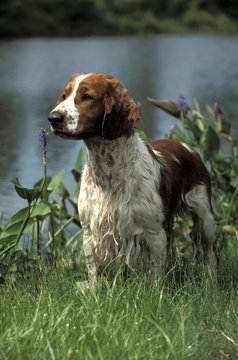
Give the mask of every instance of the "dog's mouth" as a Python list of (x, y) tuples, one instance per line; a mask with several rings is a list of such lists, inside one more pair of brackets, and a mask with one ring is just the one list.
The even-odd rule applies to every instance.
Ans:
[(65, 139), (81, 140), (81, 136), (77, 134), (74, 134), (66, 132), (60, 129), (51, 127), (52, 131), (55, 135), (59, 136)]
[(67, 127), (66, 129), (62, 126), (55, 126), (51, 125), (51, 130), (53, 133), (54, 134), (60, 137), (65, 139), (78, 140), (82, 140), (86, 139), (95, 135), (95, 134), (90, 131), (81, 130), (83, 131), (78, 130), (77, 132), (69, 131), (68, 131)]

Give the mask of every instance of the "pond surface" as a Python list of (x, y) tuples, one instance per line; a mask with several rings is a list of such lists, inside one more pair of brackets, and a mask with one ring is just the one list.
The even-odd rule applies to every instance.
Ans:
[[(149, 135), (154, 139), (163, 136), (177, 120), (146, 102), (147, 97), (173, 100), (177, 102), (178, 92), (183, 94), (187, 97), (189, 105), (193, 103), (193, 97), (197, 98), (201, 106), (207, 103), (211, 106), (217, 101), (232, 123), (232, 134), (238, 137), (238, 35), (161, 35), (149, 37), (104, 37), (72, 38), (39, 38), (0, 40), (0, 119), (1, 123), (0, 142), (0, 208), (5, 218), (21, 207), (25, 203), (18, 198), (9, 179), (17, 176), (22, 184), (30, 187), (41, 178), (43, 173), (41, 155), (38, 143), (38, 134), (41, 126), (49, 130), (47, 118), (65, 84), (74, 72), (107, 72), (120, 80), (129, 90), (134, 99), (142, 104), (144, 119)], [(63, 180), (69, 189), (73, 187), (72, 170), (82, 142), (66, 141), (53, 135), (49, 137), (48, 154), (48, 173), (52, 176), (63, 169), (67, 170)]]

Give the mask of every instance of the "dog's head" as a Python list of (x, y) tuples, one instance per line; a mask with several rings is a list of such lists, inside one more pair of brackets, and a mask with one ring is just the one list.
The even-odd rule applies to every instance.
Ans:
[(116, 79), (106, 74), (96, 73), (90, 73), (88, 74), (77, 74), (73, 75), (67, 84), (57, 103), (55, 108), (50, 113), (48, 118), (51, 125), (52, 132), (64, 138), (73, 139), (85, 139), (94, 136), (100, 136), (106, 139), (112, 140), (122, 136), (130, 137), (134, 132), (136, 120), (140, 117), (135, 103), (126, 88)]

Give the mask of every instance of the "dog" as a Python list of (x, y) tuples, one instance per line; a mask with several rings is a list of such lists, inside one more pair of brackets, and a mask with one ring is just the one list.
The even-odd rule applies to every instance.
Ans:
[(83, 244), (88, 272), (89, 282), (96, 282), (98, 273), (106, 267), (115, 272), (122, 266), (136, 267), (139, 259), (142, 255), (146, 257), (152, 282), (166, 273), (168, 246), (174, 216), (177, 210), (182, 207), (187, 209), (193, 220), (193, 239), (196, 245), (202, 244), (203, 259), (210, 273), (216, 268), (216, 260), (214, 249), (215, 226), (211, 203), (211, 185), (208, 172), (197, 151), (188, 144), (174, 140), (158, 140), (148, 144), (144, 143), (135, 131), (135, 124), (140, 117), (136, 105), (128, 91), (118, 80), (107, 74), (100, 73), (74, 74), (67, 84), (55, 107), (50, 113), (48, 119), (53, 133), (65, 139), (83, 140), (86, 146), (86, 159), (81, 181), (81, 187), (78, 202), (79, 218), (84, 231)]

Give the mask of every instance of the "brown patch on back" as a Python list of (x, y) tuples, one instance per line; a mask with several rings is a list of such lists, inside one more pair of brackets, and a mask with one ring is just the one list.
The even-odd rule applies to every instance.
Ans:
[[(185, 194), (195, 186), (204, 183), (207, 188), (208, 196), (210, 199), (211, 193), (211, 186), (208, 172), (199, 155), (196, 151), (189, 151), (181, 142), (174, 140), (158, 140), (149, 144), (162, 155), (159, 160), (162, 165), (161, 174), (161, 181), (159, 191), (165, 205), (166, 217), (167, 218), (173, 215), (180, 203), (183, 202)], [(158, 160), (155, 154), (153, 156)], [(149, 153), (153, 153), (152, 149)]]

